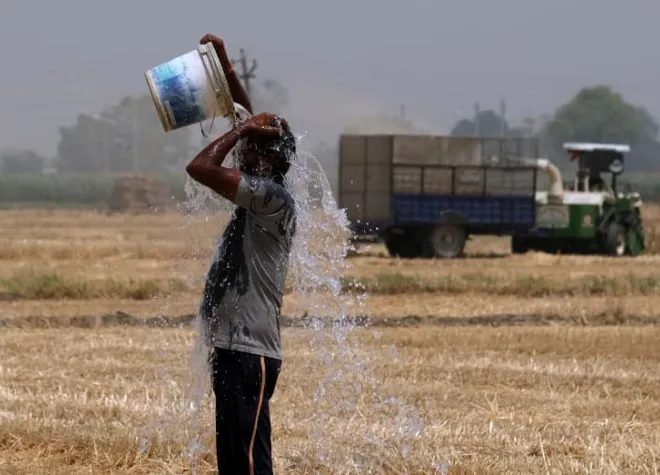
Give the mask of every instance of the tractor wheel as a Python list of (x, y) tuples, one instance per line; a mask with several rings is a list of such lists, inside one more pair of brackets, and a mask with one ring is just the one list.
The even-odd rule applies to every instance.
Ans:
[(626, 235), (627, 249), (627, 254), (631, 256), (638, 256), (644, 253), (645, 249), (645, 237), (644, 228), (639, 207), (635, 208), (634, 211), (626, 221), (627, 237)]
[(611, 223), (608, 228), (606, 236), (605, 246), (605, 250), (608, 255), (618, 257), (625, 255), (626, 251), (626, 238), (624, 230), (622, 226), (616, 223)]
[(528, 252), (529, 248), (529, 244), (525, 238), (518, 236), (512, 236), (511, 241), (511, 252), (514, 254), (523, 254)]
[(428, 245), (431, 256), (442, 258), (455, 258), (460, 256), (463, 252), (467, 237), (467, 233), (463, 227), (456, 225), (438, 225), (430, 233), (428, 237)]

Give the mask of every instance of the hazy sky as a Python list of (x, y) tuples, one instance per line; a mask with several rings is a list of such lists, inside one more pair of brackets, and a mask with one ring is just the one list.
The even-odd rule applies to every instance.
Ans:
[(408, 116), (433, 131), (446, 132), (456, 120), (472, 113), (473, 102), (480, 101), (482, 108), (497, 108), (500, 96), (507, 101), (507, 116), (513, 123), (526, 116), (550, 112), (584, 85), (608, 83), (619, 89), (631, 101), (643, 105), (660, 118), (660, 62), (658, 58), (660, 4), (658, 0), (410, 0), (394, 2), (386, 0), (296, 0), (258, 1), (88, 0), (0, 0), (0, 55), (2, 62), (0, 97), (0, 148), (32, 148), (47, 154), (55, 154), (59, 125), (74, 123), (77, 112), (95, 113), (127, 94), (147, 92), (143, 71), (193, 48), (204, 33), (211, 32), (225, 38), (231, 55), (236, 57), (241, 46), (259, 60), (258, 76), (279, 79), (289, 90), (291, 101), (289, 116), (294, 128), (331, 141), (347, 117), (384, 110), (397, 114), (402, 103)]

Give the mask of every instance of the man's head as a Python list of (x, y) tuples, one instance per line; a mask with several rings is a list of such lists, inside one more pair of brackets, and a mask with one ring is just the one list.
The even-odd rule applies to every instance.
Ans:
[(274, 178), (283, 178), (289, 170), (290, 165), (296, 154), (296, 140), (287, 123), (283, 121), (279, 124), (282, 129), (281, 135), (275, 137), (260, 135), (251, 135), (245, 138), (239, 153), (240, 160), (240, 164), (239, 168), (246, 173), (253, 175)]

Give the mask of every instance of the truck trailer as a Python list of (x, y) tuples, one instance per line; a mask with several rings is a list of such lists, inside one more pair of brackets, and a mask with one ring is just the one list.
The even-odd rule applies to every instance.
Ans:
[(539, 171), (547, 174), (551, 183), (562, 179), (558, 171), (548, 160), (538, 159), (538, 144), (536, 139), (520, 138), (493, 139), (485, 138), (387, 134), (344, 134), (340, 136), (338, 200), (340, 207), (345, 208), (354, 234), (357, 239), (373, 235), (384, 242), (390, 255), (407, 258), (424, 257), (454, 258), (462, 255), (467, 238), (472, 235), (527, 235), (535, 225), (537, 180)]

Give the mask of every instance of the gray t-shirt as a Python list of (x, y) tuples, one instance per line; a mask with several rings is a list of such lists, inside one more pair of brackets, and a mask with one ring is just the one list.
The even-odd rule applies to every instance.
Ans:
[(269, 179), (256, 177), (242, 173), (234, 202), (237, 206), (218, 245), (213, 261), (208, 273), (201, 310), (207, 325), (206, 330), (210, 346), (245, 352), (281, 360), (280, 326), (279, 322), (292, 239), (296, 225), (294, 202), (290, 193), (282, 186)]

